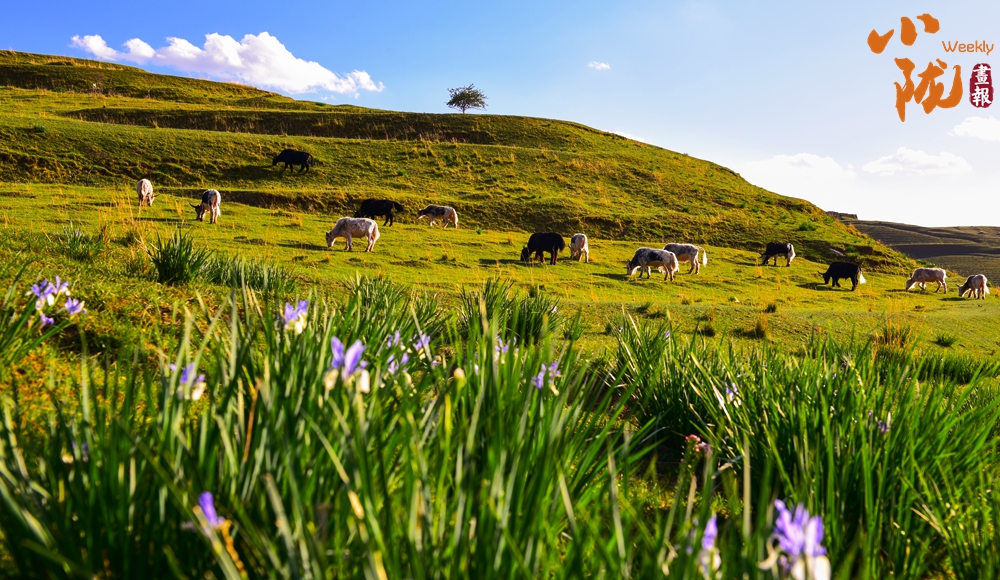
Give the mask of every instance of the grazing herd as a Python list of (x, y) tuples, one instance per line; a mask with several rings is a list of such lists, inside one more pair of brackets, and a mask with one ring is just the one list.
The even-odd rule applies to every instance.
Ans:
[[(394, 225), (394, 212), (404, 212), (404, 207), (395, 201), (380, 199), (365, 199), (353, 217), (341, 217), (326, 235), (327, 246), (332, 248), (337, 238), (345, 238), (345, 251), (353, 251), (353, 238), (363, 238), (367, 241), (366, 252), (371, 252), (380, 237), (379, 226), (372, 218), (385, 217), (383, 227)], [(700, 268), (708, 263), (707, 251), (700, 246), (683, 243), (668, 243), (661, 249), (640, 247), (626, 263), (626, 274), (631, 277), (637, 271), (649, 278), (653, 268), (665, 273), (664, 279), (673, 281), (681, 262), (688, 262), (690, 266), (688, 273), (700, 274)], [(549, 264), (556, 265), (559, 253), (566, 248), (565, 240), (560, 234), (549, 232), (532, 233), (519, 258), (525, 263), (544, 262), (544, 254), (549, 253)], [(833, 262), (822, 275), (825, 284), (840, 288), (839, 280), (851, 280), (853, 291), (866, 282), (860, 265), (846, 262)], [(905, 285), (906, 292), (916, 285), (923, 291), (929, 281), (937, 284), (935, 292), (942, 290), (947, 293), (946, 270), (939, 268), (915, 268)], [(431, 204), (417, 212), (417, 220), (427, 218), (429, 227), (440, 221), (445, 229), (449, 224), (458, 229), (458, 215), (453, 207)], [(214, 189), (203, 191), (200, 204), (192, 204), (199, 222), (208, 215), (211, 224), (216, 224), (221, 213), (221, 193)], [(315, 161), (309, 153), (286, 149), (273, 158), (272, 167), (280, 163), (285, 163), (283, 170), (298, 166), (300, 172), (308, 171)], [(784, 257), (786, 266), (790, 266), (796, 255), (793, 245), (787, 242), (769, 242), (760, 257), (764, 266), (771, 261), (775, 267), (779, 257)], [(982, 273), (968, 277), (959, 289), (959, 296), (983, 299), (989, 292), (988, 280)], [(578, 232), (570, 238), (570, 259), (590, 263), (590, 250), (587, 235)], [(147, 179), (139, 179), (136, 188), (140, 207), (152, 205), (155, 198), (152, 183)]]

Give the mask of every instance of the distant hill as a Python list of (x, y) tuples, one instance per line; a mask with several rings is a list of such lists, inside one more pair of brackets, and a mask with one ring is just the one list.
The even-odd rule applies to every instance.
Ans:
[[(385, 197), (401, 201), (410, 213), (428, 203), (450, 204), (458, 208), (463, 226), (515, 231), (586, 232), (593, 236), (655, 244), (677, 240), (756, 251), (771, 240), (793, 241), (800, 255), (827, 262), (839, 251), (875, 270), (903, 271), (913, 262), (803, 200), (782, 196), (752, 185), (726, 167), (571, 122), (517, 116), (405, 113), (301, 101), (242, 85), (154, 74), (132, 67), (81, 59), (0, 51), (0, 181), (18, 183), (52, 183), (133, 188), (136, 179), (148, 176), (158, 189), (192, 196), (207, 186), (223, 190), (227, 200), (265, 207), (287, 206), (339, 215), (351, 212), (364, 197)], [(311, 152), (319, 162), (307, 174), (284, 174), (271, 167), (271, 157), (286, 147)]]
[(914, 259), (930, 263), (966, 276), (979, 273), (986, 274), (989, 279), (1000, 282), (1000, 227), (951, 227), (935, 228), (879, 221), (846, 220), (847, 223), (884, 244)]

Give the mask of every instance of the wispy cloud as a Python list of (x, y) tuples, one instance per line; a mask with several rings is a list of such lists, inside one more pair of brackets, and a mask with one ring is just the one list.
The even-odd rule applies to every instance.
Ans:
[(743, 168), (744, 174), (756, 176), (759, 181), (767, 182), (776, 180), (840, 180), (851, 179), (857, 176), (852, 166), (843, 167), (830, 157), (822, 157), (818, 155), (807, 153), (799, 153), (794, 155), (777, 155), (769, 159), (746, 163)]
[(264, 31), (258, 35), (248, 34), (238, 41), (229, 35), (207, 34), (203, 47), (198, 47), (183, 38), (167, 37), (167, 46), (156, 49), (136, 37), (124, 43), (125, 51), (119, 51), (109, 47), (100, 35), (76, 36), (72, 37), (72, 45), (102, 60), (131, 62), (164, 66), (190, 73), (203, 74), (223, 80), (233, 80), (260, 87), (272, 88), (290, 93), (302, 93), (320, 90), (325, 90), (337, 93), (358, 95), (361, 90), (378, 92), (384, 89), (383, 83), (375, 83), (367, 72), (358, 70), (342, 75), (334, 73), (315, 62), (297, 58), (275, 37)]
[(743, 177), (754, 184), (783, 195), (807, 199), (825, 208), (854, 208), (854, 203), (844, 198), (844, 192), (855, 185), (857, 175), (851, 165), (842, 166), (832, 158), (809, 153), (800, 153), (792, 155), (777, 155), (768, 159), (745, 163), (737, 167)]
[(971, 171), (971, 165), (964, 159), (952, 153), (942, 152), (937, 155), (932, 155), (922, 151), (900, 147), (895, 154), (882, 157), (867, 164), (863, 167), (864, 171), (885, 176), (891, 176), (897, 174), (913, 174), (925, 176), (938, 175), (957, 175)]
[(988, 141), (1000, 141), (1000, 121), (991, 115), (989, 118), (981, 117), (968, 117), (960, 124), (954, 127), (952, 134), (956, 136), (964, 136), (973, 137)]
[(590, 68), (597, 70), (610, 70), (611, 68), (610, 64), (608, 63), (596, 61), (590, 61), (587, 66)]

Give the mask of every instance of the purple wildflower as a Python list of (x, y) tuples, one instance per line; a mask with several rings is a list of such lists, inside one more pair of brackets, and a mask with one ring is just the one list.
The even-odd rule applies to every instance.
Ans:
[(398, 329), (394, 334), (394, 335), (389, 337), (387, 341), (386, 347), (390, 349), (394, 347), (393, 346), (401, 344), (401, 337)]
[(717, 523), (717, 519), (715, 515), (713, 515), (706, 525), (702, 539), (702, 549), (711, 549), (714, 547), (716, 538), (718, 533)]
[(196, 378), (192, 381), (192, 377), (197, 370), (194, 363), (190, 363), (183, 368), (180, 378), (180, 383), (184, 385), (192, 383), (199, 384), (205, 382), (205, 374), (198, 374)]
[(213, 494), (207, 491), (200, 494), (198, 502), (205, 518), (211, 527), (216, 528), (225, 523), (225, 518), (218, 517), (214, 504)]
[(54, 323), (54, 319), (45, 315), (44, 312), (39, 312), (39, 316), (41, 323), (41, 327), (43, 328), (46, 326)]
[(422, 333), (415, 338), (415, 342), (413, 346), (413, 350), (420, 352), (430, 349), (430, 337), (426, 334)]
[(337, 337), (333, 336), (330, 338), (332, 358), (331, 359), (331, 368), (338, 368), (342, 366), (344, 358), (344, 345)]
[(888, 413), (885, 421), (878, 421), (877, 425), (880, 430), (882, 434), (886, 434), (891, 428), (891, 413)]
[(406, 366), (409, 361), (409, 357), (407, 353), (403, 353), (399, 360), (397, 361), (394, 354), (389, 356), (387, 363), (387, 371), (391, 374), (395, 374)]
[(59, 276), (56, 276), (56, 280), (55, 284), (49, 284), (49, 287), (56, 296), (63, 294), (70, 295), (69, 287), (68, 282), (61, 280)]
[(36, 310), (42, 310), (45, 306), (54, 304), (55, 292), (54, 288), (47, 280), (43, 280), (41, 283), (32, 285), (30, 292), (37, 298), (35, 304)]
[[(669, 340), (671, 336), (671, 332), (670, 331), (666, 331), (664, 335), (665, 340)], [(713, 522), (714, 520), (714, 515), (713, 517)]]
[(539, 390), (543, 388), (545, 381), (544, 382), (545, 374), (544, 365), (538, 374), (532, 381), (535, 387)]
[(306, 326), (309, 302), (305, 300), (300, 300), (295, 307), (286, 302), (282, 316), (284, 323), (285, 330), (294, 330), (296, 335), (301, 334)]
[(366, 364), (360, 360), (365, 348), (360, 340), (356, 340), (347, 350), (344, 355), (343, 368), (345, 375), (351, 375), (357, 369), (366, 367)]
[(775, 522), (774, 534), (782, 551), (794, 560), (803, 557), (813, 558), (826, 555), (826, 551), (822, 544), (824, 530), (822, 519), (818, 516), (811, 517), (807, 509), (801, 504), (797, 505), (793, 514), (781, 500), (775, 500), (775, 507), (778, 511), (778, 516)]
[(68, 313), (70, 317), (74, 316), (78, 314), (86, 314), (87, 310), (83, 308), (84, 302), (73, 298), (67, 298), (65, 306), (65, 309)]
[(360, 359), (365, 349), (365, 347), (360, 340), (356, 340), (350, 347), (345, 350), (344, 344), (336, 337), (331, 337), (331, 351), (332, 355), (330, 369), (341, 371), (345, 376), (349, 376), (353, 374), (355, 370), (363, 369), (367, 367), (367, 362)]
[(555, 378), (562, 376), (558, 368), (558, 361), (553, 361), (547, 368), (546, 365), (542, 364), (539, 372), (532, 380), (533, 385), (540, 390), (547, 385), (551, 388), (554, 384)]

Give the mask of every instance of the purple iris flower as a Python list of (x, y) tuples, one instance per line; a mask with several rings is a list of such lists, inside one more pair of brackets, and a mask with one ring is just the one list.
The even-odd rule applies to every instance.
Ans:
[(336, 337), (331, 337), (331, 349), (332, 355), (330, 368), (339, 370), (346, 376), (350, 376), (356, 370), (367, 367), (367, 362), (360, 359), (365, 349), (365, 347), (360, 340), (356, 340), (350, 347), (345, 350), (344, 344)]
[(64, 293), (68, 296), (70, 295), (69, 287), (68, 286), (68, 282), (61, 280), (59, 276), (56, 276), (56, 280), (55, 284), (49, 284), (49, 288), (58, 296)]
[(211, 527), (216, 528), (225, 522), (225, 518), (219, 517), (215, 508), (213, 494), (207, 491), (200, 494), (198, 502), (205, 518)]
[(344, 345), (337, 337), (333, 336), (330, 341), (331, 343), (331, 350), (332, 356), (330, 368), (339, 368), (342, 366), (344, 358)]
[(532, 381), (534, 385), (537, 389), (541, 390), (544, 385), (545, 372), (544, 365), (542, 369), (538, 374)]
[(497, 336), (497, 342), (495, 347), (495, 351), (497, 355), (505, 355), (508, 351), (509, 345), (504, 343), (501, 337)]
[(391, 355), (388, 359), (387, 370), (390, 374), (394, 374), (403, 369), (407, 365), (409, 361), (409, 357), (407, 353), (403, 353), (398, 362), (395, 358), (395, 355)]
[(711, 549), (714, 547), (716, 538), (718, 533), (717, 523), (717, 519), (714, 514), (709, 520), (705, 528), (702, 540), (702, 549)]
[[(181, 374), (180, 381), (183, 384), (188, 384), (192, 382), (191, 378), (197, 370), (194, 363), (190, 363), (184, 367)], [(201, 383), (205, 381), (205, 374), (198, 374), (193, 383)]]
[(553, 385), (555, 377), (562, 376), (558, 369), (558, 361), (554, 361), (547, 367), (543, 363), (540, 368), (540, 372), (533, 378), (532, 382), (540, 391), (546, 384)]
[(794, 513), (789, 510), (784, 502), (776, 499), (775, 504), (778, 514), (774, 528), (774, 534), (782, 551), (794, 560), (804, 556), (813, 558), (825, 555), (826, 551), (822, 544), (824, 529), (822, 519), (818, 516), (811, 516), (802, 503), (796, 506)]
[(87, 310), (83, 308), (84, 302), (73, 298), (67, 298), (65, 306), (65, 310), (68, 312), (71, 317), (80, 314), (86, 314)]
[(360, 340), (356, 340), (347, 350), (344, 355), (343, 368), (345, 375), (351, 375), (356, 369), (365, 367), (366, 365), (360, 360), (365, 348)]
[(394, 347), (393, 346), (401, 344), (401, 337), (398, 329), (394, 334), (394, 335), (389, 337), (387, 341), (386, 347), (390, 349)]
[(285, 303), (283, 317), (286, 324), (290, 324), (300, 317), (306, 315), (308, 311), (308, 301), (304, 300), (300, 300), (294, 308), (290, 303)]
[(39, 315), (41, 323), (41, 327), (43, 328), (46, 326), (54, 323), (54, 319), (45, 315), (44, 312), (39, 312)]
[(413, 347), (415, 351), (420, 351), (429, 350), (430, 344), (430, 338), (427, 334), (421, 333), (415, 340)]

